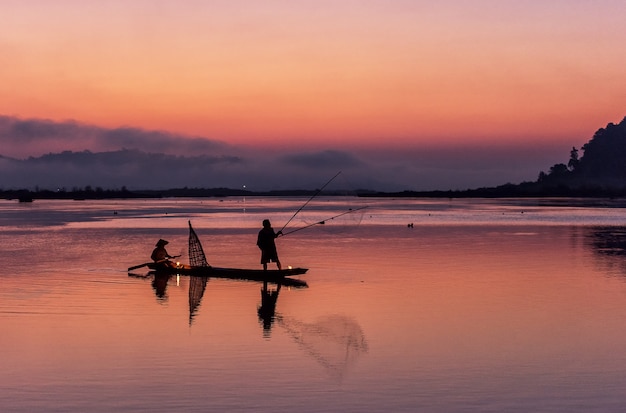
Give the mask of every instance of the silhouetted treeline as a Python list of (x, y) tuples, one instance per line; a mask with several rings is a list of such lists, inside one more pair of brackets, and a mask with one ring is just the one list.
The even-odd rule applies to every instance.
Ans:
[(602, 128), (597, 131), (589, 142), (582, 146), (583, 155), (580, 159), (577, 150), (574, 146), (570, 152), (570, 158), (567, 164), (562, 163), (553, 165), (548, 173), (541, 172), (538, 179), (538, 184), (563, 185), (573, 188), (600, 187), (610, 189), (618, 189), (626, 187), (626, 117), (620, 124), (609, 123), (606, 128)]
[(491, 187), (463, 190), (406, 191), (398, 192), (380, 192), (361, 194), (358, 196), (379, 197), (412, 197), (435, 198), (486, 198), (559, 197), (596, 197), (607, 198), (626, 197), (626, 188), (610, 188), (599, 186), (591, 186), (574, 188), (566, 185), (539, 185), (533, 182), (526, 182), (519, 184), (507, 184), (495, 187)]
[(126, 198), (132, 198), (141, 197), (141, 195), (127, 190), (126, 188), (112, 190), (110, 189), (103, 189), (99, 187), (93, 188), (89, 186), (83, 188), (73, 188), (72, 190), (58, 189), (54, 191), (45, 189), (36, 189), (33, 191), (24, 189), (14, 190), (0, 190), (0, 198), (7, 199), (17, 199), (23, 202), (29, 202), (35, 199), (75, 199), (79, 200), (86, 199), (103, 199)]
[[(341, 195), (395, 197), (446, 197), (450, 198), (475, 197), (602, 197), (626, 197), (626, 117), (618, 124), (609, 123), (605, 128), (599, 129), (590, 140), (579, 149), (572, 147), (568, 163), (558, 163), (552, 166), (548, 172), (541, 171), (536, 181), (517, 184), (508, 183), (500, 186), (465, 190), (408, 191), (396, 192), (378, 192), (366, 190), (342, 191), (324, 191), (324, 195)], [(113, 190), (88, 187), (82, 188), (47, 190), (0, 190), (0, 198), (27, 201), (35, 199), (91, 199), (136, 198), (193, 197), (266, 196), (312, 196), (318, 190), (283, 190), (256, 192), (239, 189), (219, 188), (185, 188), (162, 190), (129, 190), (125, 187)]]
[(594, 135), (591, 140), (580, 148), (584, 155), (579, 157), (579, 149), (573, 147), (570, 152), (570, 157), (567, 163), (558, 163), (552, 166), (547, 173), (540, 171), (537, 181), (518, 184), (506, 184), (495, 187), (453, 191), (408, 191), (392, 193), (377, 193), (373, 196), (448, 197), (455, 198), (466, 197), (626, 197), (626, 117), (620, 124), (609, 123), (606, 128), (599, 129)]
[[(284, 190), (262, 191), (250, 191), (238, 189), (220, 188), (181, 188), (162, 190), (129, 190), (125, 187), (121, 189), (103, 189), (99, 187), (93, 188), (89, 186), (84, 188), (74, 188), (70, 190), (61, 188), (55, 191), (35, 189), (34, 191), (24, 189), (16, 190), (0, 190), (0, 199), (16, 199), (22, 202), (28, 202), (38, 199), (64, 199), (77, 200), (100, 199), (125, 199), (148, 198), (191, 197), (271, 196), (312, 196), (319, 190)], [(351, 195), (355, 196), (372, 192), (364, 190), (362, 191), (325, 191), (324, 196), (340, 196)]]

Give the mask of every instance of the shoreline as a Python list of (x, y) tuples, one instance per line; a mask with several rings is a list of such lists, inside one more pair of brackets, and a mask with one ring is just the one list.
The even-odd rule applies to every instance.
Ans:
[[(9, 200), (17, 200), (21, 202), (30, 202), (47, 199), (68, 200), (143, 199), (178, 198), (213, 198), (246, 197), (309, 197), (317, 194), (319, 190), (288, 190), (252, 191), (224, 188), (181, 188), (162, 190), (101, 190), (52, 191), (48, 190), (31, 191), (26, 189), (16, 190), (0, 190), (0, 199)], [(325, 191), (323, 196), (328, 197), (350, 196), (362, 198), (405, 198), (468, 199), (472, 198), (483, 199), (509, 198), (514, 199), (564, 199), (568, 198), (626, 200), (626, 189), (596, 188), (589, 188), (573, 189), (565, 187), (551, 188), (541, 188), (533, 190), (507, 187), (463, 190), (410, 191), (390, 192), (362, 190), (344, 191)]]

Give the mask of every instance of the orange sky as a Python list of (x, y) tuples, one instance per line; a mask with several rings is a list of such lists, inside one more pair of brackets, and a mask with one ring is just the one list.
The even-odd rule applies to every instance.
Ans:
[(591, 1), (575, 0), (514, 2), (494, 0), (464, 1), (282, 1), (129, 1), (26, 0), (1, 2), (0, 15), (4, 16), (0, 31), (0, 114), (61, 120), (71, 119), (106, 127), (131, 126), (172, 131), (242, 144), (293, 144), (295, 138), (304, 145), (385, 143), (394, 146), (463, 140), (553, 140), (583, 144), (597, 129), (626, 116), (626, 48), (626, 4), (618, 0)]

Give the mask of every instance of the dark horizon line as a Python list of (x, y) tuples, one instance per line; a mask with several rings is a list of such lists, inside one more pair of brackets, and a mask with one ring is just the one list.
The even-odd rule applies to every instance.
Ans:
[[(619, 198), (626, 197), (626, 187), (610, 187), (595, 185), (571, 187), (567, 185), (543, 185), (536, 182), (525, 182), (520, 184), (506, 184), (495, 187), (485, 187), (476, 189), (415, 191), (411, 190), (397, 191), (378, 191), (365, 189), (349, 190), (324, 190), (322, 196), (388, 197), (445, 198), (510, 198), (563, 197), (604, 198)], [(17, 199), (22, 202), (27, 202), (37, 199), (70, 199), (77, 200), (100, 199), (181, 198), (208, 197), (221, 198), (247, 196), (292, 196), (297, 197), (312, 196), (319, 193), (319, 189), (297, 189), (254, 191), (222, 187), (214, 188), (174, 188), (162, 190), (153, 189), (129, 190), (125, 187), (121, 189), (103, 189), (99, 187), (94, 188), (88, 187), (69, 190), (62, 189), (57, 190), (39, 189), (34, 190), (24, 189), (0, 190), (0, 198), (7, 200)]]

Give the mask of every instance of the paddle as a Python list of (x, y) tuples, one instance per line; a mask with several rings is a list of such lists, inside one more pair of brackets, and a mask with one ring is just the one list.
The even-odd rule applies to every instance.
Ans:
[(146, 263), (130, 267), (128, 269), (129, 272), (134, 270), (137, 269), (144, 267), (152, 263), (153, 262), (148, 262), (150, 263)]
[[(153, 263), (153, 262), (147, 262), (149, 263), (145, 263), (138, 265), (130, 267), (128, 269), (129, 272), (149, 265)], [(167, 258), (177, 258), (181, 256), (182, 255), (178, 255), (176, 256), (171, 256)], [(168, 259), (164, 259), (159, 261), (154, 262), (155, 263), (160, 263), (165, 261)]]

